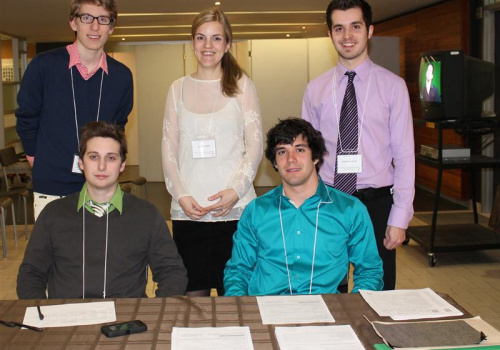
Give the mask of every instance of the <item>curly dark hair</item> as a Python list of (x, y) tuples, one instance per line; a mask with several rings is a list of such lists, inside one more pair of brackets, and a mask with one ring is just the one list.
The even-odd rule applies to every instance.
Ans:
[[(312, 161), (317, 160), (316, 169), (319, 173), (319, 170), (324, 161), (324, 156), (327, 152), (324, 139), (320, 131), (316, 130), (308, 121), (298, 118), (290, 117), (280, 121), (272, 128), (267, 132), (267, 146), (265, 152), (266, 158), (269, 159), (274, 167), (276, 162), (276, 149), (278, 145), (288, 144), (289, 145), (293, 144), (294, 140), (300, 135), (307, 141), (312, 153)], [(277, 171), (276, 166), (275, 169)]]
[(334, 10), (341, 10), (343, 11), (358, 7), (362, 10), (363, 18), (365, 24), (368, 31), (371, 24), (372, 26), (372, 12), (371, 7), (367, 1), (363, 0), (332, 0), (328, 6), (326, 12), (326, 19), (329, 32), (332, 31), (332, 14)]

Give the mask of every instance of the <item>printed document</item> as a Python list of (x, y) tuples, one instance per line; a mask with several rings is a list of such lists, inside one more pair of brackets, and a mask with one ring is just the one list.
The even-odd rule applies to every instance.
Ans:
[(359, 339), (350, 325), (339, 325), (337, 326), (315, 326), (293, 327), (276, 327), (275, 332), (281, 350), (357, 350), (361, 350), (365, 349)]
[(334, 323), (335, 321), (324, 301), (320, 295), (298, 295), (294, 296), (273, 296), (257, 297), (257, 300), (263, 324), (265, 325), (272, 324), (293, 324), (316, 323)]
[(194, 349), (215, 350), (254, 350), (249, 327), (222, 327), (214, 328), (210, 327), (192, 328), (184, 328), (174, 327), (172, 333), (172, 350), (190, 350)]
[(406, 320), (426, 318), (436, 318), (456, 316), (460, 316), (464, 314), (454, 307), (429, 288), (424, 289), (406, 290), (378, 291), (374, 291), (360, 290), (360, 293), (367, 303), (381, 316), (389, 316), (395, 320)]
[(40, 309), (44, 317), (41, 321), (36, 307), (27, 307), (23, 322), (25, 324), (41, 328), (56, 327), (61, 327), (107, 323), (116, 322), (116, 316), (114, 301), (105, 301), (101, 302), (76, 303), (55, 305), (41, 305)]

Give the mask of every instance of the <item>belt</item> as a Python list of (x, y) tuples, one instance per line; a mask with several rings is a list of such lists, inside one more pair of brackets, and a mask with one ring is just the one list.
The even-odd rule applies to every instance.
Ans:
[(358, 190), (352, 194), (354, 196), (358, 198), (362, 201), (367, 201), (376, 199), (388, 196), (391, 196), (393, 193), (393, 186), (391, 185), (392, 186), (388, 186), (377, 188), (367, 188)]

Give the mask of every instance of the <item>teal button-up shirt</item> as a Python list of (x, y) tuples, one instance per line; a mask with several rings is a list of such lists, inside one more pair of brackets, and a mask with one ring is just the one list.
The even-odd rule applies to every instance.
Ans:
[(326, 186), (320, 178), (318, 187), (315, 194), (309, 198), (298, 208), (283, 193), (282, 185), (264, 195), (253, 200), (246, 208), (241, 217), (235, 234), (232, 255), (226, 266), (224, 276), (225, 295), (273, 295), (290, 294), (290, 286), (293, 294), (314, 294), (337, 293), (338, 286), (345, 276), (349, 262), (354, 265), (354, 283), (353, 292), (363, 289), (368, 290), (381, 290), (383, 286), (382, 278), (383, 274), (382, 263), (377, 250), (372, 224), (365, 206), (356, 198)]

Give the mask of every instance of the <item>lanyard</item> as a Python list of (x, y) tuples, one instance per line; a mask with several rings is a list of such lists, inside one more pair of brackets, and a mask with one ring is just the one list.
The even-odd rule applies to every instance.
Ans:
[[(106, 297), (107, 272), (108, 243), (108, 239), (109, 217), (109, 209), (110, 205), (107, 202), (106, 209), (106, 235), (105, 246), (104, 269), (103, 295), (104, 300)], [(83, 214), (83, 219), (82, 234), (83, 238), (82, 251), (82, 272), (83, 276), (82, 281), (82, 299), (85, 299), (85, 236), (86, 238), (85, 231), (85, 215), (86, 209), (84, 204), (82, 207)], [(83, 201), (85, 203), (86, 197), (87, 192), (85, 190)]]
[[(366, 108), (367, 99), (369, 94), (373, 65), (373, 63), (371, 62), (367, 89), (363, 106), (363, 110), (361, 119), (361, 123), (359, 133), (357, 149), (345, 150), (342, 147), (342, 142), (341, 137), (339, 131), (339, 137), (338, 137), (340, 145), (340, 149), (342, 153), (357, 153), (361, 139), (362, 135), (364, 120)], [(340, 118), (339, 116), (336, 95), (336, 68), (334, 71), (332, 82), (332, 93), (333, 103), (335, 110), (335, 115), (337, 123), (337, 130), (341, 131), (340, 130)]]
[[(316, 214), (315, 233), (314, 237), (313, 256), (311, 266), (311, 274), (310, 279), (309, 294), (312, 294), (313, 279), (314, 273), (315, 256), (316, 252), (317, 239), (318, 229), (318, 225), (320, 206), (322, 204), (328, 203), (332, 203), (331, 197), (329, 202), (323, 202), (320, 200), (317, 207)], [(282, 196), (280, 196), (279, 211), (281, 230), (285, 259), (290, 295), (293, 295), (293, 292), (291, 282), (289, 266), (287, 256), (286, 241), (285, 237), (282, 217), (281, 206)]]
[[(70, 72), (71, 75), (72, 91), (73, 100), (74, 108), (75, 124), (76, 128), (76, 134), (78, 145), (78, 149), (79, 147), (79, 134), (78, 123), (77, 110), (76, 103), (74, 86), (73, 73), (72, 74), (73, 67), (71, 67)], [(99, 98), (98, 105), (97, 116), (96, 120), (99, 121), (100, 107), (101, 103), (102, 89), (103, 82), (104, 70), (102, 70), (100, 86)]]

